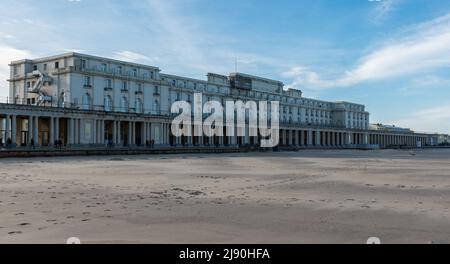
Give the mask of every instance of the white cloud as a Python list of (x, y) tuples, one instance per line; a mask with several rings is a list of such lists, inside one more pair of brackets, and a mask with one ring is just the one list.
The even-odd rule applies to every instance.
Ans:
[(373, 10), (370, 14), (369, 18), (373, 23), (378, 24), (383, 22), (387, 19), (394, 9), (395, 5), (397, 4), (398, 0), (368, 0), (368, 1), (373, 3), (375, 6)]
[(412, 84), (418, 87), (424, 87), (437, 86), (450, 85), (450, 79), (446, 79), (438, 76), (432, 75), (427, 75), (420, 78), (414, 78)]
[(355, 68), (343, 74), (341, 77), (333, 79), (322, 79), (319, 74), (305, 67), (299, 66), (293, 68), (283, 74), (285, 77), (289, 77), (293, 79), (292, 86), (305, 86), (318, 89), (323, 88), (343, 87), (352, 86), (362, 82), (378, 80), (413, 74), (421, 73), (438, 68), (447, 67), (450, 65), (450, 14), (425, 23), (417, 25), (403, 32), (403, 36), (389, 42), (383, 45), (362, 58)]
[(151, 58), (142, 54), (130, 51), (122, 50), (123, 51), (118, 51), (114, 52), (113, 58), (119, 60), (140, 63), (154, 63), (160, 60), (156, 56), (155, 58)]
[(8, 96), (9, 86), (7, 79), (9, 79), (10, 70), (8, 65), (13, 61), (32, 57), (31, 51), (24, 50), (18, 49), (9, 45), (0, 42), (0, 96), (3, 97)]
[(448, 104), (440, 106), (433, 107), (421, 110), (414, 113), (410, 116), (406, 118), (398, 120), (392, 121), (389, 123), (394, 123), (400, 126), (405, 127), (409, 127), (416, 131), (428, 132), (432, 129), (436, 130), (430, 132), (446, 133), (450, 133), (450, 101)]

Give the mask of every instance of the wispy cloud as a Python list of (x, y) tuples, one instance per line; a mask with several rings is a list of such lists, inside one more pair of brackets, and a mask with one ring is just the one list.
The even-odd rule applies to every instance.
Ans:
[(400, 126), (409, 127), (417, 131), (428, 132), (433, 132), (429, 130), (432, 129), (439, 133), (450, 133), (450, 102), (447, 104), (443, 105), (429, 108), (418, 111), (414, 113), (408, 117), (402, 119), (391, 121), (391, 123), (397, 124)]
[(191, 68), (206, 70), (208, 67), (208, 63), (204, 56), (205, 51), (201, 49), (203, 43), (207, 42), (208, 35), (200, 32), (201, 30), (195, 19), (186, 17), (180, 9), (185, 3), (159, 0), (147, 0), (148, 5), (146, 9), (152, 18), (150, 25), (158, 28), (160, 33), (158, 37), (159, 43), (169, 58), (176, 58), (184, 60), (184, 63), (189, 63)]
[(283, 74), (286, 77), (293, 79), (292, 85), (297, 87), (302, 86), (318, 89), (338, 87), (346, 87), (355, 85), (367, 81), (379, 80), (412, 74), (421, 73), (438, 68), (450, 66), (450, 14), (425, 23), (417, 25), (403, 32), (401, 36), (382, 45), (362, 58), (355, 68), (345, 73), (340, 77), (333, 79), (324, 79), (316, 72), (306, 67), (298, 66), (292, 68)]
[(160, 60), (160, 58), (156, 57), (151, 58), (145, 55), (136, 52), (124, 50), (120, 51), (118, 51), (114, 52), (113, 58), (116, 59), (120, 60), (125, 61), (140, 63), (158, 63)]
[(378, 24), (383, 22), (388, 19), (391, 14), (394, 10), (396, 5), (398, 4), (399, 0), (367, 0), (370, 2), (375, 6), (369, 16), (369, 20), (373, 23)]
[(13, 47), (1, 42), (1, 37), (0, 40), (0, 93), (2, 96), (8, 94), (9, 89), (8, 84), (6, 81), (9, 77), (9, 66), (8, 66), (11, 61), (27, 58), (31, 57), (32, 53), (27, 50), (23, 50)]

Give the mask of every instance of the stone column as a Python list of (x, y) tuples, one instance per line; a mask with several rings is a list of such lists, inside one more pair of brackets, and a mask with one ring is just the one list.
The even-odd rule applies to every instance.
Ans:
[(332, 145), (331, 142), (331, 132), (327, 132), (327, 140), (326, 144), (327, 146), (331, 146)]
[(192, 147), (193, 145), (193, 141), (194, 135), (192, 126), (190, 127), (191, 131), (191, 135), (187, 137), (187, 143), (189, 147)]
[(68, 137), (68, 143), (69, 145), (73, 145), (74, 143), (74, 120), (71, 118), (69, 118), (68, 121), (68, 127), (67, 131)]
[(97, 140), (98, 142), (98, 136), (97, 132), (98, 134), (97, 128), (98, 124), (98, 120), (94, 119), (93, 120), (93, 129), (92, 142), (94, 145), (98, 143)]
[(105, 143), (105, 120), (101, 120), (100, 123), (100, 136), (99, 134), (100, 138), (99, 136), (100, 142), (98, 143), (103, 144)]
[(117, 145), (118, 144), (117, 139), (118, 136), (116, 135), (118, 134), (117, 131), (118, 133), (117, 128), (117, 121), (113, 121), (113, 136), (112, 140), (114, 145)]
[(135, 146), (136, 144), (136, 122), (132, 122), (132, 145)]
[(298, 130), (294, 130), (294, 144), (295, 146), (299, 146), (300, 144), (300, 138), (299, 140), (300, 135), (300, 131)]
[(321, 131), (317, 130), (316, 133), (316, 146), (321, 146)]
[(165, 145), (165, 137), (164, 133), (165, 135), (164, 123), (160, 123), (159, 130), (160, 128), (160, 139), (161, 145)]
[(54, 117), (50, 117), (50, 125), (49, 134), (50, 132), (49, 146), (54, 146), (55, 138), (55, 126)]
[(35, 146), (39, 146), (39, 117), (37, 116), (35, 116), (34, 127), (34, 133), (35, 137), (34, 142), (35, 140)]
[(304, 146), (305, 144), (305, 138), (304, 134), (305, 134), (303, 130), (300, 130), (300, 146)]
[(12, 147), (16, 147), (17, 145), (17, 117), (16, 115), (12, 115), (11, 126), (11, 131)]
[[(244, 125), (244, 130), (245, 134), (244, 141), (244, 145), (248, 145), (250, 144), (250, 140), (249, 135), (250, 131), (248, 130), (250, 130), (249, 126)], [(210, 145), (213, 145), (211, 141), (212, 138), (208, 139), (210, 140)]]
[(141, 145), (145, 146), (147, 139), (147, 131), (148, 127), (147, 126), (147, 122), (144, 121), (141, 125), (142, 125), (141, 130)]
[(345, 133), (345, 144), (347, 145), (351, 145), (352, 143), (352, 133)]
[(34, 117), (30, 116), (28, 118), (28, 142), (27, 142), (29, 146), (31, 143), (32, 138), (33, 140), (33, 118)]
[(6, 116), (5, 125), (5, 131), (4, 142), (6, 143), (9, 138), (10, 140), (10, 124), (11, 116), (9, 115)]
[(80, 142), (80, 123), (78, 118), (74, 119), (74, 126), (75, 130), (74, 135), (75, 136), (74, 139), (74, 144), (78, 145)]
[(312, 130), (308, 130), (307, 135), (307, 144), (308, 146), (312, 146), (313, 144), (313, 132)]
[(220, 147), (223, 147), (224, 145), (224, 136), (222, 135), (223, 136), (218, 136), (219, 144)]
[(55, 139), (58, 140), (60, 139), (60, 128), (59, 117), (55, 117)]

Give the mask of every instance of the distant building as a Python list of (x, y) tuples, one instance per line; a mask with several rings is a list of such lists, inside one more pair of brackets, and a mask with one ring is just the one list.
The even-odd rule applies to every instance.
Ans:
[(394, 145), (416, 146), (418, 141), (423, 145), (433, 145), (433, 141), (429, 134), (416, 134), (412, 131), (393, 127), (369, 126), (370, 117), (364, 105), (347, 102), (331, 102), (305, 98), (301, 91), (292, 89), (285, 90), (283, 82), (241, 73), (232, 73), (228, 76), (208, 72), (206, 81), (161, 73), (160, 69), (156, 67), (77, 53), (66, 54), (31, 60), (27, 59), (11, 62), (10, 67), (10, 91), (8, 101), (0, 105), (0, 121), (1, 139), (4, 145), (8, 138), (13, 146), (52, 146), (56, 140), (61, 140), (65, 146), (82, 146), (99, 147), (107, 144), (118, 147), (131, 147), (146, 146), (151, 141), (157, 146), (187, 147), (198, 146), (227, 146), (231, 147), (244, 146), (257, 146), (259, 142), (258, 137), (250, 137), (247, 129), (245, 137), (228, 136), (220, 137), (174, 137), (170, 132), (170, 126), (173, 116), (169, 111), (173, 102), (182, 100), (192, 102), (194, 93), (202, 93), (204, 102), (214, 100), (224, 103), (231, 100), (280, 101), (280, 146), (303, 147), (334, 147), (376, 145), (383, 147)]
[(438, 144), (450, 144), (450, 135), (446, 134), (439, 134), (438, 137)]
[(370, 127), (371, 130), (382, 131), (396, 132), (407, 133), (413, 133), (415, 132), (408, 128), (405, 128), (397, 127), (394, 125), (384, 125), (379, 123), (377, 124), (371, 124)]

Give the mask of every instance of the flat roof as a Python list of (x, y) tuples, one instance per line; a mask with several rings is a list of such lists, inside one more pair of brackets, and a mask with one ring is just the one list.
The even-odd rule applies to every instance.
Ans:
[(74, 52), (67, 52), (69, 53), (64, 53), (62, 54), (44, 57), (33, 59), (24, 59), (10, 62), (10, 66), (13, 65), (25, 63), (30, 62), (38, 62), (36, 63), (64, 58), (75, 57), (83, 57), (100, 60), (105, 61), (113, 62), (119, 64), (125, 64), (132, 65), (138, 67), (149, 68), (154, 69), (160, 71), (159, 67), (132, 62), (120, 60), (104, 57)]

